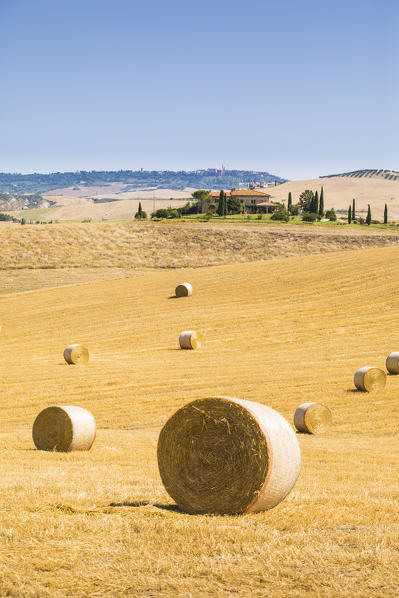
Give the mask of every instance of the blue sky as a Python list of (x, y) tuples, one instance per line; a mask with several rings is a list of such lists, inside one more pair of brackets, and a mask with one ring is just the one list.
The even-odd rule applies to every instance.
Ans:
[(305, 178), (360, 168), (388, 168), (399, 170), (399, 86), (398, 79), (399, 37), (399, 3), (395, 0), (305, 0), (191, 1), (78, 0), (0, 0), (0, 171), (39, 172), (92, 169), (188, 169), (219, 167), (264, 170), (288, 178)]

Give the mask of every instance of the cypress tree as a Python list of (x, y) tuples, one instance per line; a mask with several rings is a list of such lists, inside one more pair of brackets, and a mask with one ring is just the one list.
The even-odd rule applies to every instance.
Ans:
[(223, 216), (224, 214), (224, 191), (222, 190), (220, 190), (218, 207), (217, 212), (219, 216)]
[(287, 206), (288, 210), (289, 211), (292, 205), (292, 196), (291, 192), (289, 192), (288, 197), (288, 202)]
[(223, 209), (223, 216), (225, 217), (228, 213), (228, 203), (227, 196), (226, 192), (224, 192)]
[(351, 207), (349, 204), (348, 215), (348, 224), (351, 224), (352, 218), (352, 212)]
[(384, 224), (387, 224), (388, 222), (388, 211), (387, 204), (385, 204), (384, 213)]
[(355, 210), (355, 198), (353, 198), (352, 207), (352, 219), (354, 220), (356, 219)]
[(371, 211), (369, 203), (368, 205), (368, 210), (366, 220), (366, 224), (369, 226), (371, 223)]
[(322, 218), (324, 215), (324, 192), (323, 185), (321, 188), (319, 206), (319, 214)]
[(139, 202), (138, 211), (138, 218), (141, 219), (142, 217), (142, 207), (141, 202)]
[(319, 208), (319, 200), (318, 191), (316, 190), (314, 198), (314, 208), (313, 212), (316, 214), (318, 214)]

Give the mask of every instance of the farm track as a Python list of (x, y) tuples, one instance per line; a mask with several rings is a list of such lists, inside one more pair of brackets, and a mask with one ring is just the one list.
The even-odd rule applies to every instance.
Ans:
[[(362, 365), (384, 366), (386, 355), (399, 346), (398, 247), (384, 247), (249, 263), (171, 271), (136, 272), (130, 277), (24, 292), (22, 278), (18, 293), (0, 296), (0, 346), (0, 390), (3, 424), (0, 436), (0, 596), (189, 596), (397, 596), (399, 587), (399, 467), (398, 404), (399, 377), (389, 376), (385, 390), (375, 395), (353, 391), (353, 372)], [(333, 412), (335, 426), (323, 436), (298, 435), (303, 459), (301, 476), (289, 497), (273, 511), (245, 517), (190, 516), (175, 511), (157, 473), (156, 446), (159, 429), (175, 409), (191, 400), (217, 394), (236, 396), (265, 403), (281, 412), (291, 422), (296, 405), (313, 400), (327, 404)], [(52, 404), (78, 404), (91, 410), (98, 423), (98, 437), (89, 453), (54, 454), (35, 451), (30, 437), (32, 421), (40, 409)], [(61, 353), (69, 342), (80, 342), (89, 347), (92, 357), (87, 367), (66, 366)], [(205, 341), (201, 351), (178, 351), (178, 332), (188, 328), (202, 331)], [(194, 285), (194, 296), (177, 300), (169, 298), (182, 277)]]

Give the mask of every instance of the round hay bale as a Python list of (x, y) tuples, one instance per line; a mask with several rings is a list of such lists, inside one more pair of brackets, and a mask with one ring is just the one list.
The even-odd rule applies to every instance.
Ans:
[(87, 410), (81, 407), (75, 406), (52, 406), (41, 411), (34, 421), (32, 433), (34, 444), (40, 450), (66, 452), (77, 450), (89, 450), (94, 442), (96, 431), (96, 424), (93, 415)]
[(386, 367), (389, 373), (392, 374), (399, 374), (399, 352), (391, 352), (388, 356), (386, 360)]
[(271, 509), (283, 500), (292, 489), (299, 475), (301, 458), (299, 445), (294, 432), (286, 420), (276, 411), (263, 405), (246, 400), (227, 397), (212, 397), (193, 401), (177, 411), (166, 423), (161, 431), (158, 442), (158, 463), (161, 479), (168, 493), (182, 510), (191, 513), (239, 514)]
[(182, 331), (179, 336), (179, 343), (181, 349), (197, 349), (201, 348), (202, 344), (202, 335), (195, 331)]
[(363, 391), (371, 392), (381, 390), (385, 388), (386, 382), (386, 375), (384, 371), (376, 367), (366, 366), (359, 369), (355, 372), (354, 379), (354, 383), (357, 389)]
[(325, 432), (332, 424), (332, 414), (329, 408), (323, 405), (313, 402), (307, 402), (309, 403), (304, 403), (297, 407), (294, 416), (294, 425), (298, 431), (313, 434)]
[(89, 360), (89, 353), (87, 348), (79, 344), (72, 344), (65, 348), (63, 355), (65, 360), (69, 364), (87, 364)]
[(175, 292), (176, 297), (182, 297), (191, 296), (193, 291), (192, 286), (190, 283), (184, 283), (180, 284), (176, 287)]

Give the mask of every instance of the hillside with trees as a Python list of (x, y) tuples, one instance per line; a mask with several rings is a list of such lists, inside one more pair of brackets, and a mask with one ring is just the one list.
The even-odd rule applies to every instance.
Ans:
[(242, 186), (246, 187), (251, 183), (281, 183), (286, 180), (265, 171), (232, 170), (218, 169), (202, 169), (193, 171), (147, 171), (143, 170), (97, 171), (58, 172), (46, 174), (36, 173), (29, 174), (11, 173), (0, 173), (0, 192), (17, 193), (22, 194), (27, 193), (31, 194), (44, 193), (58, 189), (71, 188), (71, 191), (85, 187), (109, 185), (115, 183), (123, 184), (125, 191), (149, 188), (180, 190), (187, 188), (207, 189), (230, 188)]
[(0, 192), (0, 211), (5, 210), (5, 211), (41, 208), (47, 208), (52, 206), (54, 202), (44, 198), (39, 194), (30, 194), (24, 195), (17, 193)]
[(320, 176), (320, 178), (345, 177), (358, 178), (364, 177), (369, 178), (378, 177), (389, 180), (399, 181), (399, 172), (397, 171), (382, 169), (362, 169), (364, 170), (359, 170), (337, 174)]

